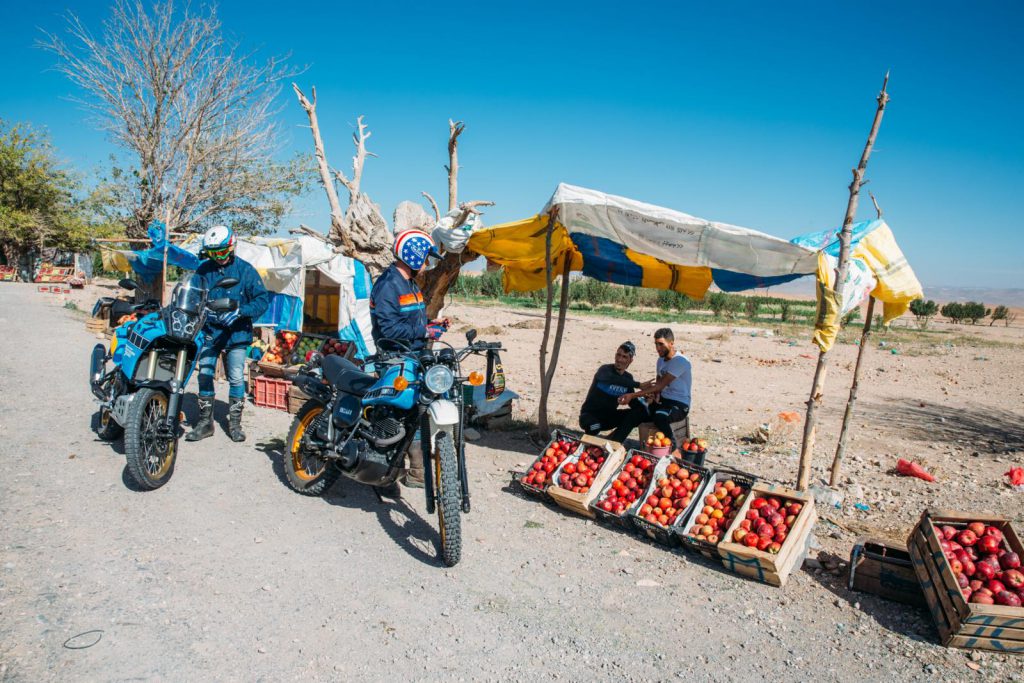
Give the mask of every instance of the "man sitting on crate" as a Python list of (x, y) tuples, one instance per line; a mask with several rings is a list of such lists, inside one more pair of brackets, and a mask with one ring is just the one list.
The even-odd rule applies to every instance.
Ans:
[[(373, 341), (379, 350), (390, 351), (403, 350), (403, 346), (415, 351), (424, 348), (428, 339), (438, 339), (447, 327), (447, 320), (429, 322), (422, 293), (414, 279), (426, 264), (429, 257), (440, 258), (432, 238), (423, 230), (409, 229), (398, 234), (393, 245), (394, 262), (378, 277), (371, 290), (370, 303)], [(419, 436), (412, 440), (408, 450), (408, 467), (401, 481), (410, 488), (422, 488), (424, 483), (423, 456)], [(383, 491), (382, 495), (393, 497), (399, 493), (395, 486)], [(389, 344), (388, 340), (399, 341), (401, 345)]]
[(265, 312), (270, 302), (270, 297), (258, 273), (250, 263), (235, 256), (236, 238), (234, 231), (228, 226), (214, 226), (203, 235), (201, 256), (205, 259), (196, 270), (195, 276), (207, 289), (225, 278), (238, 279), (238, 284), (228, 288), (213, 288), (208, 295), (209, 299), (228, 298), (238, 302), (237, 309), (218, 314), (210, 314), (207, 320), (206, 331), (210, 338), (198, 361), (199, 407), (199, 419), (192, 430), (185, 437), (187, 441), (197, 441), (213, 435), (214, 377), (217, 358), (223, 350), (225, 354), (225, 369), (229, 384), (229, 410), (228, 414), (229, 436), (235, 442), (245, 441), (245, 435), (241, 427), (241, 419), (245, 396), (244, 373), (247, 350), (253, 339), (253, 322)]
[(626, 341), (617, 348), (613, 364), (602, 365), (596, 372), (585, 400), (581, 408), (579, 419), (580, 426), (588, 435), (596, 435), (604, 430), (615, 429), (609, 438), (613, 441), (621, 443), (626, 439), (635, 427), (649, 419), (647, 408), (639, 398), (629, 401), (629, 410), (618, 410), (619, 398), (640, 386), (627, 370), (634, 358), (636, 349), (632, 342)]
[(655, 346), (659, 357), (656, 365), (657, 375), (655, 379), (642, 384), (639, 391), (620, 396), (618, 400), (622, 405), (643, 397), (650, 397), (652, 402), (649, 408), (650, 418), (658, 430), (675, 441), (672, 424), (687, 419), (691, 401), (692, 373), (690, 360), (675, 348), (673, 331), (668, 328), (660, 328), (655, 333)]

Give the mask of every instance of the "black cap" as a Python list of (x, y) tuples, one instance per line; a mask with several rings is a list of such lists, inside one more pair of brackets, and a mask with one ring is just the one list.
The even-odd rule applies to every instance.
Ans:
[(630, 341), (625, 341), (627, 342), (622, 343), (619, 348), (625, 350), (629, 355), (634, 356), (636, 352), (636, 348), (634, 344)]

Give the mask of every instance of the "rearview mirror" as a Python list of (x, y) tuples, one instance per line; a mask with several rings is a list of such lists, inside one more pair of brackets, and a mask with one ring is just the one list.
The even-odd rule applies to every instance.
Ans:
[(137, 282), (132, 279), (128, 278), (123, 278), (118, 283), (120, 287), (125, 289), (134, 291), (140, 288), (140, 286)]
[(214, 288), (228, 288), (233, 287), (239, 283), (238, 278), (226, 277), (217, 282), (214, 286)]
[(215, 312), (223, 312), (235, 310), (238, 308), (238, 302), (235, 300), (227, 298), (221, 298), (219, 299), (214, 299), (207, 304), (210, 309)]
[(477, 329), (471, 329), (466, 332), (466, 339), (468, 344), (472, 345), (474, 340), (477, 336)]

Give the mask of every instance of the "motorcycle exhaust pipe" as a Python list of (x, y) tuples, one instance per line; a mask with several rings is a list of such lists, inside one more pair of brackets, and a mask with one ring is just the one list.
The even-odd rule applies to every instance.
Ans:
[(373, 444), (379, 449), (388, 447), (400, 441), (405, 438), (407, 432), (403, 425), (395, 436), (373, 440)]

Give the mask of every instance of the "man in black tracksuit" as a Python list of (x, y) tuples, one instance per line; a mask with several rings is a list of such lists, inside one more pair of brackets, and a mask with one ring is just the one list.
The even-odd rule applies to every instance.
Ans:
[(636, 426), (649, 419), (647, 409), (644, 403), (638, 399), (631, 400), (628, 410), (618, 410), (618, 398), (636, 389), (639, 385), (627, 370), (635, 355), (635, 345), (628, 341), (617, 348), (614, 363), (601, 366), (596, 373), (580, 412), (579, 422), (581, 427), (587, 434), (594, 435), (609, 429), (615, 429), (609, 439), (622, 443)]

